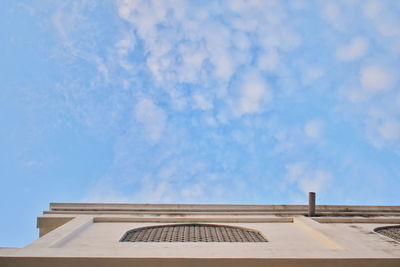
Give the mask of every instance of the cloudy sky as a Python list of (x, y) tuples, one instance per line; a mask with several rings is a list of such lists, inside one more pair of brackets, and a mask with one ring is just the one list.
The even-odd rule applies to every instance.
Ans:
[(400, 0), (351, 0), (319, 1), (307, 0), (201, 1), (197, 0), (129, 1), (57, 1), (49, 0), (21, 1), (7, 0), (0, 3), (0, 152), (0, 206), (2, 213), (0, 241), (0, 246), (23, 246), (37, 238), (35, 219), (52, 202), (210, 203), (285, 204), (306, 203), (308, 191), (316, 191), (319, 204), (366, 204), (399, 205), (400, 198)]

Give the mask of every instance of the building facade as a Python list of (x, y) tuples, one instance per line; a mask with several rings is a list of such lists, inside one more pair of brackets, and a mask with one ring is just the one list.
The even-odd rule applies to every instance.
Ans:
[(344, 206), (322, 205), (316, 206), (315, 214), (309, 215), (309, 205), (227, 205), (149, 204), (50, 203), (50, 209), (37, 218), (37, 225), (41, 238), (21, 249), (0, 249), (0, 266), (192, 266), (328, 266), (400, 266), (400, 206)]

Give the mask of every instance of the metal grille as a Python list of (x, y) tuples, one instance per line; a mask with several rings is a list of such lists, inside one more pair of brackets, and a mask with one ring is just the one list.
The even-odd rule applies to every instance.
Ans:
[(134, 229), (129, 231), (121, 238), (120, 242), (268, 242), (259, 232), (252, 230), (229, 226), (221, 225), (199, 224), (179, 224), (177, 225), (169, 225), (153, 226)]
[(399, 242), (400, 242), (400, 225), (395, 225), (397, 226), (390, 226), (380, 227), (373, 230), (378, 233), (393, 239)]

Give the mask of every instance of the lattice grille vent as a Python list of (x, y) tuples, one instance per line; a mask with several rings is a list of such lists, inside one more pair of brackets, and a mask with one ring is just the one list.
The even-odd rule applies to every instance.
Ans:
[(180, 224), (178, 225), (167, 225), (153, 226), (134, 229), (129, 231), (121, 238), (120, 242), (268, 242), (259, 232), (252, 230), (229, 226), (221, 225), (199, 224)]
[(400, 242), (400, 225), (396, 225), (394, 226), (390, 226), (380, 227), (373, 230), (378, 233), (393, 239), (399, 242)]

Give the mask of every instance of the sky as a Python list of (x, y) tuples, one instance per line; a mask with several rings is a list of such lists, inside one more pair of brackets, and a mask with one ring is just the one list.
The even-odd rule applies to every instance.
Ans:
[(227, 0), (223, 1), (179, 0), (64, 1), (43, 0), (25, 1), (3, 0), (0, 5), (0, 207), (2, 211), (0, 247), (23, 247), (37, 238), (36, 219), (53, 202), (201, 203), (252, 204), (306, 204), (308, 191), (317, 191), (317, 204), (337, 204), (400, 205), (400, 1), (396, 0), (303, 0)]

